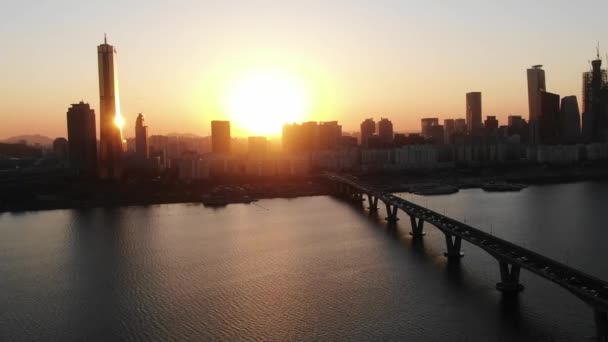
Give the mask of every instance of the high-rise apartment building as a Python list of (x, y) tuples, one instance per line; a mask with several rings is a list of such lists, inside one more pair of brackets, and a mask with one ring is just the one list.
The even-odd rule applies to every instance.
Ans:
[(231, 150), (231, 142), (230, 121), (212, 121), (211, 124), (212, 152), (220, 154), (230, 154)]
[(342, 133), (342, 126), (336, 121), (332, 121), (328, 122), (320, 122), (318, 125), (318, 144), (316, 144), (320, 150), (329, 150), (337, 148), (340, 144)]
[(97, 46), (98, 58), (99, 84), (100, 98), (100, 135), (99, 158), (99, 174), (102, 179), (119, 179), (122, 175), (123, 141), (122, 134), (122, 120), (120, 112), (119, 93), (117, 70), (115, 59), (116, 49), (111, 45), (107, 44), (107, 40), (104, 36), (104, 44)]
[(456, 133), (455, 128), (455, 120), (453, 119), (445, 119), (443, 124), (444, 130), (444, 142), (447, 143), (451, 143), (452, 140), (452, 136)]
[(361, 137), (361, 145), (364, 147), (369, 147), (369, 140), (374, 134), (376, 130), (376, 125), (375, 121), (371, 118), (368, 118), (363, 121), (360, 126)]
[(148, 128), (149, 127), (144, 125), (144, 116), (140, 113), (139, 113), (136, 120), (135, 129), (135, 147), (136, 155), (141, 159), (149, 159)]
[(483, 128), (482, 121), (482, 96), (481, 92), (470, 92), (466, 94), (466, 116), (467, 128), (469, 133), (473, 134), (477, 132)]
[(385, 118), (381, 118), (381, 119), (377, 124), (377, 130), (380, 141), (384, 144), (387, 145), (392, 143), (394, 134), (393, 127), (393, 125), (391, 121)]
[(487, 116), (485, 121), (484, 122), (484, 127), (486, 134), (491, 135), (495, 135), (498, 133), (499, 123), (495, 116)]
[(89, 104), (81, 101), (80, 103), (71, 105), (67, 112), (68, 151), (68, 156), (71, 166), (77, 169), (81, 174), (89, 176), (95, 176), (97, 169), (97, 147), (95, 117), (94, 110), (90, 108)]
[(467, 130), (466, 121), (466, 119), (460, 118), (454, 120), (454, 127), (455, 133), (461, 134), (465, 134)]
[(267, 154), (268, 150), (268, 145), (267, 138), (263, 136), (250, 136), (252, 137), (248, 137), (248, 154), (258, 156), (263, 156)]
[(431, 138), (432, 134), (431, 130), (433, 126), (435, 126), (439, 125), (439, 119), (437, 118), (422, 118), (421, 121), (421, 135), (426, 138)]
[(56, 158), (60, 160), (66, 160), (68, 157), (68, 144), (67, 139), (62, 137), (59, 137), (55, 139), (54, 138), (52, 146), (53, 148), (53, 153)]

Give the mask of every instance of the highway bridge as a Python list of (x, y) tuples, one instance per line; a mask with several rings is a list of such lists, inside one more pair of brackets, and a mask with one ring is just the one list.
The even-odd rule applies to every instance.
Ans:
[(450, 259), (460, 259), (463, 255), (461, 248), (463, 240), (486, 251), (497, 260), (500, 271), (500, 281), (496, 285), (497, 290), (507, 293), (514, 293), (523, 290), (523, 286), (519, 281), (520, 269), (525, 269), (562, 287), (586, 303), (593, 309), (598, 341), (608, 342), (608, 282), (604, 281), (556, 261), (463, 223), (391, 194), (375, 188), (350, 175), (330, 173), (325, 173), (323, 177), (331, 183), (337, 195), (349, 200), (363, 202), (367, 196), (370, 212), (378, 212), (379, 201), (385, 206), (388, 222), (393, 223), (399, 220), (398, 213), (402, 210), (409, 218), (411, 225), (411, 235), (416, 238), (424, 236), (424, 222), (430, 223), (438, 229), (445, 235), (446, 247), (445, 256)]

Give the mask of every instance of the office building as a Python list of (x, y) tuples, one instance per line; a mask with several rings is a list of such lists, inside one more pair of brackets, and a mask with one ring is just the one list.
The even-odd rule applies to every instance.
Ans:
[(100, 135), (99, 158), (99, 174), (102, 179), (120, 179), (122, 175), (123, 141), (122, 134), (122, 119), (120, 115), (120, 108), (117, 69), (115, 58), (116, 50), (112, 45), (107, 44), (107, 40), (104, 36), (104, 44), (97, 46), (98, 58), (99, 84), (100, 98)]
[(216, 120), (211, 122), (211, 138), (212, 152), (218, 154), (231, 154), (231, 142), (230, 121), (218, 121)]
[(468, 133), (475, 134), (483, 128), (482, 123), (482, 96), (481, 92), (470, 92), (466, 94), (466, 118)]
[(136, 120), (135, 129), (135, 147), (136, 155), (141, 159), (148, 159), (149, 157), (148, 131), (148, 127), (144, 125), (144, 116), (140, 113), (139, 113)]
[(529, 116), (528, 121), (531, 123), (541, 115), (541, 92), (546, 90), (545, 73), (541, 65), (536, 65), (531, 68), (527, 70), (528, 93), (529, 111)]
[(369, 138), (373, 136), (375, 134), (376, 130), (376, 125), (375, 121), (371, 118), (368, 118), (363, 121), (360, 126), (361, 138), (361, 145), (364, 147), (369, 147)]
[(574, 143), (579, 141), (581, 132), (580, 115), (578, 103), (576, 96), (567, 96), (562, 98), (561, 102), (560, 117), (560, 134), (562, 138), (562, 142), (569, 143)]
[(556, 144), (560, 142), (560, 96), (546, 91), (542, 91), (541, 96), (540, 117), (535, 120), (538, 122), (538, 134), (539, 142), (545, 144)]
[(90, 108), (89, 104), (81, 101), (80, 103), (71, 105), (67, 112), (68, 151), (68, 156), (71, 166), (78, 170), (80, 174), (88, 176), (95, 176), (97, 169), (97, 147), (95, 119), (94, 110)]

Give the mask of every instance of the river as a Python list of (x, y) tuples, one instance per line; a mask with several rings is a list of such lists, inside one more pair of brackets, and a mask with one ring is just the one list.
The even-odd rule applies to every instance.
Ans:
[[(435, 341), (590, 341), (595, 333), (592, 310), (565, 290), (524, 270), (520, 278), (526, 289), (514, 298), (504, 298), (494, 287), (499, 278), (498, 263), (481, 249), (463, 242), (464, 259), (450, 264), (443, 255), (445, 240), (439, 231), (427, 223), (423, 240), (411, 240), (409, 222), (402, 213), (396, 229), (389, 229), (382, 217), (370, 217), (364, 210), (331, 197), (321, 196), (290, 199), (269, 199), (250, 204), (234, 204), (217, 210), (198, 204), (173, 204), (85, 210), (59, 210), (0, 214), (0, 341), (71, 341), (260, 340), (353, 341), (388, 340)], [(608, 183), (586, 182), (569, 184), (528, 187), (520, 192), (488, 193), (476, 188), (450, 195), (425, 197), (405, 194), (401, 196), (604, 279), (608, 279), (608, 228)]]

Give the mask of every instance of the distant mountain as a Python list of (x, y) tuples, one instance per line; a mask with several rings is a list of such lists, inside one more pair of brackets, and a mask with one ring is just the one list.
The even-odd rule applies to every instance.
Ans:
[(8, 143), (18, 143), (25, 140), (27, 145), (32, 145), (39, 144), (42, 146), (51, 146), (54, 139), (49, 137), (37, 134), (32, 135), (20, 135), (7, 138), (2, 141)]

